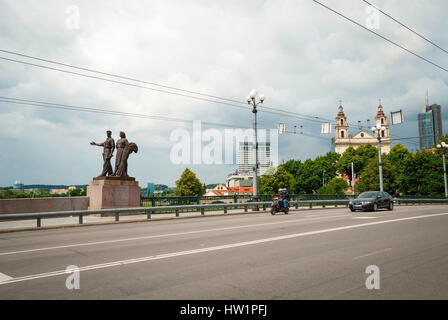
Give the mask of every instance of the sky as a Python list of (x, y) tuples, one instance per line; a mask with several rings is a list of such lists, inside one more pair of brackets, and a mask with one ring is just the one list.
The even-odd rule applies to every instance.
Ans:
[[(44, 1), (0, 0), (0, 49), (167, 86), (239, 101), (228, 105), (157, 91), (162, 90), (189, 95), (193, 94), (74, 69), (2, 52), (1, 57), (144, 86), (140, 88), (37, 67), (0, 59), (0, 96), (92, 108), (225, 124), (243, 128), (252, 126), (253, 116), (250, 107), (244, 104), (246, 96), (254, 88), (266, 97), (257, 114), (260, 127), (276, 130), (278, 123), (285, 123), (289, 132), (296, 126), (309, 135), (287, 134), (278, 136), (279, 160), (314, 158), (329, 152), (331, 135), (321, 135), (319, 121), (335, 119), (340, 99), (350, 124), (373, 122), (380, 99), (386, 114), (402, 109), (405, 123), (391, 126), (390, 133), (396, 137), (418, 137), (417, 115), (425, 103), (425, 95), (428, 90), (429, 102), (442, 105), (443, 134), (448, 130), (448, 72), (418, 58), (357, 26), (310, 0), (258, 1), (178, 1), (174, 0), (130, 1)], [(151, 182), (173, 186), (186, 166), (194, 171), (203, 183), (223, 183), (227, 174), (235, 170), (237, 164), (174, 164), (170, 155), (176, 142), (169, 138), (176, 129), (193, 130), (190, 123), (31, 106), (0, 101), (0, 134), (3, 142), (0, 151), (0, 186), (9, 186), (18, 180), (25, 184), (86, 184), (102, 170), (102, 148), (90, 145), (90, 141), (103, 142), (109, 129), (116, 141), (123, 130), (129, 141), (138, 144), (138, 153), (129, 156), (128, 173), (136, 178), (142, 187)], [(425, 58), (448, 69), (448, 55), (385, 16), (372, 13), (365, 2), (359, 0), (321, 1), (325, 4)], [(390, 0), (374, 2), (379, 8), (448, 51), (447, 1)], [(400, 142), (414, 152), (419, 149), (417, 138)], [(294, 112), (287, 115), (268, 113), (264, 106)], [(317, 117), (317, 121), (306, 120), (297, 113)], [(210, 125), (202, 128), (222, 131), (223, 127)], [(351, 128), (351, 135), (358, 130)]]

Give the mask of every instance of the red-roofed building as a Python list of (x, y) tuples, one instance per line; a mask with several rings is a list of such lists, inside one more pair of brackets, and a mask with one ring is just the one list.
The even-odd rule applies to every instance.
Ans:
[(220, 184), (205, 194), (204, 196), (225, 196), (237, 194), (252, 194), (253, 192), (253, 187), (229, 187), (223, 184)]

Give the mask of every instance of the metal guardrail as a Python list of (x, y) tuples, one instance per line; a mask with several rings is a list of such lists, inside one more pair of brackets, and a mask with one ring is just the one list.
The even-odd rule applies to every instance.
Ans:
[(395, 204), (406, 204), (404, 205), (413, 204), (436, 204), (443, 203), (448, 204), (448, 199), (446, 198), (399, 198), (395, 198), (394, 200)]
[[(250, 202), (252, 199), (252, 195), (248, 194), (233, 194), (235, 195), (215, 196), (151, 196), (141, 195), (140, 200), (140, 206), (149, 206), (153, 207), (160, 206), (181, 205), (215, 203), (220, 203), (224, 202), (229, 203), (233, 203)], [(358, 196), (357, 195), (345, 194), (338, 195), (308, 194), (290, 194), (290, 199), (294, 201), (297, 200), (335, 200), (333, 199), (342, 200), (351, 199)], [(275, 195), (267, 194), (259, 194), (258, 197), (260, 202), (267, 201), (271, 201)]]
[[(36, 219), (37, 228), (41, 227), (41, 220), (45, 218), (54, 218), (79, 216), (79, 224), (83, 224), (83, 217), (95, 214), (113, 214), (115, 217), (115, 221), (119, 221), (120, 213), (129, 213), (134, 212), (148, 215), (146, 219), (151, 219), (151, 214), (175, 213), (177, 218), (183, 212), (200, 211), (201, 215), (205, 215), (205, 211), (213, 209), (217, 210), (222, 209), (225, 215), (229, 208), (244, 208), (244, 212), (248, 212), (249, 207), (254, 211), (260, 211), (260, 207), (264, 211), (271, 206), (272, 201), (266, 201), (262, 202), (229, 203), (209, 204), (182, 205), (172, 206), (141, 207), (131, 208), (120, 208), (93, 210), (79, 210), (51, 212), (30, 213), (8, 214), (0, 214), (0, 221), (29, 220)], [(338, 207), (339, 205), (348, 207), (350, 199), (317, 200), (294, 200), (289, 202), (289, 206), (297, 209), (304, 206), (311, 209), (318, 204), (324, 207), (331, 205)], [(425, 204), (444, 203), (448, 204), (448, 199), (405, 199), (397, 198), (393, 200), (397, 205), (404, 204)]]

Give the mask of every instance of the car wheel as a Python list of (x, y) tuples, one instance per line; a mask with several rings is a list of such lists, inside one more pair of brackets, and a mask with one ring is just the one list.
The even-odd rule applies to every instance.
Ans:
[(393, 205), (394, 207), (392, 200), (391, 202), (390, 200), (388, 209), (389, 211), (393, 210)]
[(374, 202), (372, 211), (376, 212), (378, 208), (376, 202), (375, 204)]

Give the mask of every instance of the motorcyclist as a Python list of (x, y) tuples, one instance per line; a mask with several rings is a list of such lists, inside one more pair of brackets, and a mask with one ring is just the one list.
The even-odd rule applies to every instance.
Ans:
[(279, 210), (281, 209), (284, 203), (283, 200), (284, 199), (283, 196), (283, 190), (281, 187), (278, 191), (278, 195), (279, 193), (278, 197), (279, 201), (278, 202)]
[(282, 201), (285, 208), (287, 207), (287, 203), (290, 201), (290, 197), (288, 193), (286, 188), (283, 188), (282, 193), (282, 200), (284, 201)]

